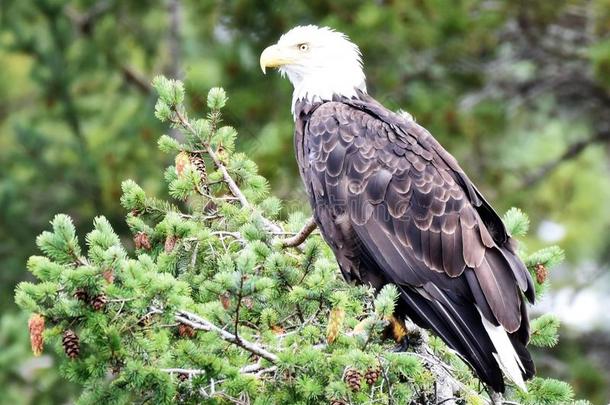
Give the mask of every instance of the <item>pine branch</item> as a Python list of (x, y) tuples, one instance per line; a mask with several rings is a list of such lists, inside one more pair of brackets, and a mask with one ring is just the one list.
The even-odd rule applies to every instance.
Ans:
[[(209, 155), (217, 169), (219, 170), (222, 175), (224, 180), (232, 194), (237, 198), (243, 207), (251, 209), (252, 206), (228, 171), (226, 167), (212, 148), (209, 143), (205, 143), (205, 152)], [(196, 132), (191, 124), (178, 109), (173, 109), (174, 112), (179, 124), (186, 130), (192, 134), (195, 134)], [(268, 229), (273, 232), (282, 232), (281, 227), (261, 215), (261, 219)]]
[(193, 369), (173, 368), (161, 368), (160, 371), (166, 372), (171, 374), (175, 373), (180, 374), (195, 375), (199, 375), (206, 374), (205, 370)]
[(296, 247), (302, 244), (312, 232), (316, 229), (317, 225), (313, 217), (310, 217), (301, 230), (295, 235), (291, 237), (287, 238), (281, 240), (282, 247)]
[[(180, 322), (191, 326), (196, 329), (217, 333), (223, 340), (234, 344), (248, 351), (273, 363), (276, 363), (279, 359), (276, 355), (268, 351), (262, 347), (256, 344), (235, 335), (218, 327), (207, 320), (193, 313), (185, 311), (178, 311), (175, 317), (176, 320)], [(163, 312), (157, 309), (157, 313), (161, 313)]]
[(125, 81), (135, 86), (142, 94), (146, 94), (150, 93), (151, 89), (149, 83), (148, 78), (144, 76), (141, 72), (137, 71), (134, 67), (124, 64), (118, 66)]

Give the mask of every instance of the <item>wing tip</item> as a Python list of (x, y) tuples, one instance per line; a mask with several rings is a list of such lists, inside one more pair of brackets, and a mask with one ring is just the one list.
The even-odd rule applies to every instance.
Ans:
[(493, 345), (497, 351), (494, 356), (505, 376), (524, 392), (527, 392), (527, 387), (523, 378), (527, 376), (527, 372), (505, 329), (500, 325), (496, 326), (486, 319), (479, 309), (483, 325)]

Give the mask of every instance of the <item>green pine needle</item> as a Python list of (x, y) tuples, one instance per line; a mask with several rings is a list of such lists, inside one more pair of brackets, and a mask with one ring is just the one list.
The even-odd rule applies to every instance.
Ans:
[(529, 229), (530, 222), (528, 217), (519, 208), (513, 207), (507, 211), (504, 215), (503, 220), (506, 227), (509, 233), (514, 236), (521, 237), (525, 236)]
[(558, 341), (558, 330), (561, 322), (557, 316), (550, 314), (545, 314), (531, 321), (530, 325), (531, 329), (530, 344), (534, 346), (543, 347), (552, 347), (556, 345)]

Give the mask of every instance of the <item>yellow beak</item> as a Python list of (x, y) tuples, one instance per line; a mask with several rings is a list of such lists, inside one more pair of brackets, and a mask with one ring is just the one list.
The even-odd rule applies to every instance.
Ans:
[(283, 54), (282, 49), (277, 45), (273, 45), (266, 48), (262, 53), (260, 57), (260, 67), (264, 74), (266, 73), (266, 67), (278, 67), (289, 63), (293, 63), (295, 61)]

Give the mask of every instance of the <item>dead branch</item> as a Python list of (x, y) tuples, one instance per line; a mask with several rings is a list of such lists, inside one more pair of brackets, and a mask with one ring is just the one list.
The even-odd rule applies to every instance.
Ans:
[(301, 230), (295, 235), (291, 237), (287, 238), (281, 240), (282, 247), (294, 247), (298, 246), (303, 243), (312, 232), (316, 229), (317, 225), (313, 217), (310, 217), (305, 224)]
[(252, 353), (273, 363), (276, 363), (279, 359), (276, 355), (268, 351), (261, 346), (237, 336), (229, 332), (218, 327), (209, 321), (193, 313), (185, 311), (178, 311), (175, 317), (176, 320), (180, 322), (188, 325), (196, 329), (217, 333), (222, 339), (238, 346)]

